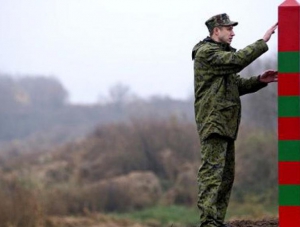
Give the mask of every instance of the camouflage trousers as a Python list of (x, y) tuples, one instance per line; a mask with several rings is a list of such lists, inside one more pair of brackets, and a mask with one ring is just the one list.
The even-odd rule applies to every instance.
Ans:
[(213, 227), (220, 226), (224, 221), (234, 179), (235, 155), (234, 140), (224, 137), (222, 137), (217, 134), (213, 134), (205, 140), (201, 142), (201, 155), (202, 163), (198, 172), (198, 187), (199, 191), (198, 196), (198, 202), (197, 204), (200, 211), (200, 227)]

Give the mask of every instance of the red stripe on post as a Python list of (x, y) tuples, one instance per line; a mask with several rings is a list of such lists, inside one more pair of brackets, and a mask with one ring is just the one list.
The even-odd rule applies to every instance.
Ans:
[(291, 74), (283, 73), (278, 73), (278, 95), (281, 96), (296, 96), (300, 95), (300, 73), (289, 73)]
[(279, 226), (282, 227), (293, 227), (300, 226), (300, 206), (280, 206), (279, 209)]
[(278, 139), (281, 140), (300, 140), (300, 117), (279, 117), (278, 120)]
[(300, 49), (300, 33), (299, 29), (300, 21), (300, 6), (298, 2), (294, 0), (288, 0), (279, 6), (278, 17), (279, 17), (278, 26), (278, 38), (280, 42), (278, 44), (278, 51), (282, 52), (283, 51), (299, 51)]
[(278, 177), (278, 181), (280, 185), (288, 185), (286, 184), (292, 185), (296, 184), (294, 185), (300, 184), (300, 162), (279, 162), (279, 168), (278, 172), (279, 176)]

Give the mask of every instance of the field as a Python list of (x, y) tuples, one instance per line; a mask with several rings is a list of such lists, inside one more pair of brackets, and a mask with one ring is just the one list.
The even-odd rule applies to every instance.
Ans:
[[(142, 224), (134, 222), (124, 220), (122, 221), (117, 221), (115, 220), (99, 222), (99, 220), (95, 219), (93, 220), (81, 218), (75, 219), (77, 218), (66, 218), (62, 219), (57, 218), (48, 223), (52, 223), (48, 226), (51, 227), (168, 227), (166, 226), (175, 227), (197, 227), (197, 225), (183, 225), (177, 224), (165, 225), (161, 225), (154, 222), (146, 224)], [(254, 221), (250, 220), (238, 220), (230, 222), (228, 223), (230, 223), (232, 227), (277, 227), (278, 225), (278, 220), (276, 219), (267, 219), (263, 220)]]
[[(1, 127), (0, 136), (0, 227), (172, 227), (197, 227), (198, 212), (195, 207), (197, 199), (197, 173), (201, 160), (199, 156), (200, 145), (194, 120), (191, 100), (186, 102), (180, 102), (167, 99), (153, 99), (150, 103), (137, 100), (127, 104), (109, 103), (105, 105), (83, 106), (74, 106), (69, 104), (51, 105), (47, 108), (43, 105), (21, 106), (10, 106), (8, 99), (6, 107), (1, 109), (0, 114)], [(275, 122), (276, 114), (267, 104), (276, 102), (267, 101), (263, 106), (255, 106), (256, 100), (261, 98), (259, 94), (245, 109), (245, 117), (240, 128), (239, 138), (236, 143), (236, 176), (226, 220), (234, 226), (277, 226), (277, 208), (278, 194), (276, 126)], [(145, 115), (134, 115), (138, 112)]]
[[(3, 227), (136, 227), (163, 227), (167, 226), (180, 227), (196, 227), (198, 220), (197, 210), (195, 206), (197, 195), (196, 175), (199, 164), (198, 152), (199, 148), (198, 139), (194, 132), (194, 124), (171, 120), (162, 122), (152, 121), (134, 122), (130, 124), (117, 124), (100, 127), (83, 140), (67, 144), (48, 152), (32, 153), (26, 155), (4, 156), (0, 173), (0, 199), (4, 205), (0, 209), (0, 223), (5, 223)], [(265, 226), (276, 226), (277, 208), (277, 177), (274, 138), (266, 132), (242, 128), (240, 135), (244, 137), (237, 145), (237, 150), (244, 150), (237, 154), (236, 178), (226, 220), (238, 227)], [(253, 155), (253, 150), (260, 150), (260, 155)]]
[[(52, 217), (48, 217), (46, 226), (49, 227), (132, 227), (130, 226), (139, 227), (197, 227), (198, 213), (196, 209), (189, 208), (181, 206), (171, 206), (167, 207), (159, 206), (138, 211), (125, 213), (112, 213), (108, 214), (92, 213), (87, 212), (84, 216)], [(273, 227), (278, 226), (278, 220), (275, 214), (268, 213), (268, 211), (261, 211), (260, 215), (254, 211), (255, 209), (253, 205), (251, 209), (245, 205), (240, 208), (245, 212), (248, 208), (249, 214), (241, 214), (237, 216), (228, 216), (226, 223), (230, 223), (232, 227)]]
[[(194, 224), (186, 224), (174, 223), (162, 224), (155, 220), (151, 220), (144, 222), (133, 221), (129, 219), (117, 219), (105, 216), (106, 215), (95, 215), (88, 217), (67, 217), (61, 218), (63, 217), (50, 218), (47, 222), (47, 227), (196, 227), (200, 225)], [(232, 227), (278, 227), (278, 218), (267, 218), (260, 220), (234, 220), (227, 222)]]

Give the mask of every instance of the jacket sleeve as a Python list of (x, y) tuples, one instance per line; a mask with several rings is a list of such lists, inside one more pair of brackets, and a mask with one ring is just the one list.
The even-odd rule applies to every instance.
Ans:
[(224, 51), (220, 50), (217, 46), (213, 46), (207, 50), (206, 54), (206, 60), (216, 74), (221, 75), (226, 75), (240, 72), (243, 69), (251, 63), (268, 50), (268, 46), (264, 40), (260, 39), (254, 43), (236, 52)]
[(235, 78), (236, 82), (238, 86), (239, 94), (241, 96), (245, 94), (252, 93), (253, 93), (261, 89), (262, 88), (266, 87), (269, 84), (262, 82), (259, 81), (259, 77), (255, 76), (248, 78), (242, 78), (238, 75), (236, 75)]

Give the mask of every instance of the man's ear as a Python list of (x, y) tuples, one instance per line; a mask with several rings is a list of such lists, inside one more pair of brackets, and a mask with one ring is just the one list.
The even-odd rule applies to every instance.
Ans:
[(216, 27), (214, 27), (213, 30), (213, 34), (218, 35), (220, 30), (220, 28)]

